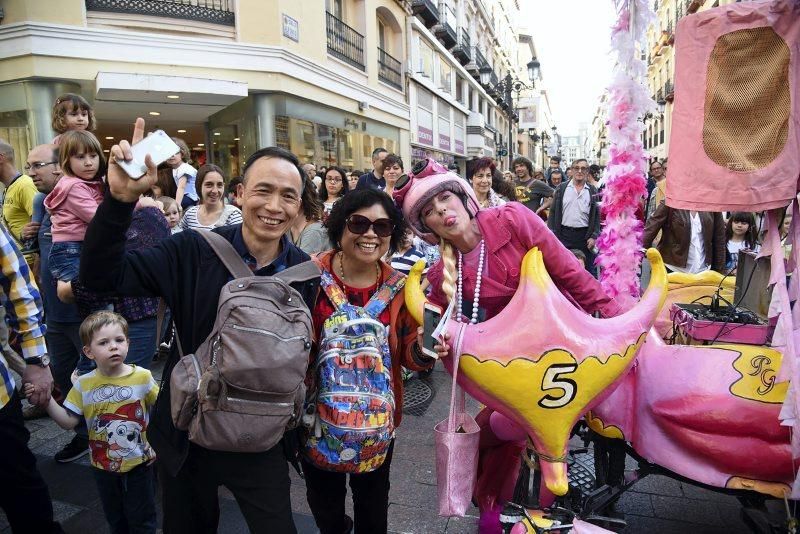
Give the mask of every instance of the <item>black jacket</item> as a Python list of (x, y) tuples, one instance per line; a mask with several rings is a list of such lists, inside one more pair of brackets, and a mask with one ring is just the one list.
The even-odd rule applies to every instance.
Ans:
[[(564, 193), (569, 182), (564, 182), (558, 186), (553, 196), (553, 200), (548, 217), (548, 225), (553, 233), (562, 241), (562, 229), (563, 203)], [(587, 182), (584, 187), (589, 188), (591, 201), (590, 201), (588, 225), (586, 239), (592, 238), (596, 239), (600, 233), (600, 212), (598, 202), (598, 192), (596, 188)]]
[[(194, 231), (188, 230), (174, 235), (147, 249), (125, 253), (125, 233), (131, 222), (134, 204), (120, 202), (107, 195), (90, 224), (83, 243), (80, 277), (84, 285), (93, 290), (132, 296), (161, 296), (171, 311), (179, 339), (186, 354), (194, 352), (210, 333), (216, 318), (218, 298), (221, 289), (232, 277), (205, 240)], [(186, 433), (175, 429), (171, 419), (169, 396), (169, 376), (178, 358), (177, 347), (173, 346), (172, 353), (164, 369), (161, 392), (150, 418), (148, 437), (163, 464), (173, 476), (179, 471), (188, 451), (188, 438)], [(309, 260), (309, 256), (292, 244), (285, 236), (282, 240), (282, 251), (273, 263), (256, 271), (256, 275), (272, 275), (277, 270)], [(241, 225), (233, 225), (213, 230), (229, 240), (242, 255), (248, 253), (242, 238)], [(319, 279), (292, 286), (302, 294), (309, 309), (313, 309), (319, 283)]]

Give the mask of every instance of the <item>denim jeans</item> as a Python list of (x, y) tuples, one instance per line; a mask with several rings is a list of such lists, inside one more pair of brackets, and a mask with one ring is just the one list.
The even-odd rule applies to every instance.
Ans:
[(128, 472), (124, 473), (109, 472), (96, 468), (92, 468), (105, 515), (110, 527), (112, 534), (155, 534), (157, 525), (155, 498), (156, 489), (155, 484), (155, 471), (152, 465), (141, 465)]
[(82, 245), (81, 241), (54, 242), (50, 251), (49, 262), (50, 271), (54, 279), (67, 282), (77, 280), (79, 273), (79, 268)]

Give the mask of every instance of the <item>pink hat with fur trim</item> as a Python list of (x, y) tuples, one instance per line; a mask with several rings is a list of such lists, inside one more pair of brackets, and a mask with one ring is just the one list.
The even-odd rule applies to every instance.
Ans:
[(408, 175), (408, 179), (403, 183), (401, 178), (393, 193), (393, 197), (398, 206), (402, 209), (404, 216), (416, 235), (433, 245), (438, 244), (439, 240), (421, 221), (420, 212), (425, 205), (440, 192), (447, 190), (451, 191), (460, 197), (471, 217), (475, 217), (480, 208), (479, 202), (472, 188), (465, 180), (429, 157), (426, 161), (419, 162)]

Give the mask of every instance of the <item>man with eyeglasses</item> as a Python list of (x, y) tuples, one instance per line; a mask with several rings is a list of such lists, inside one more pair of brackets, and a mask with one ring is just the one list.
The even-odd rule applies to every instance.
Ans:
[[(72, 389), (71, 374), (78, 362), (82, 348), (79, 332), (81, 317), (75, 304), (66, 304), (57, 297), (55, 283), (50, 272), (49, 257), (52, 244), (51, 224), (50, 214), (45, 211), (40, 224), (31, 220), (23, 229), (23, 238), (28, 239), (37, 234), (40, 253), (39, 272), (41, 293), (44, 306), (47, 329), (45, 337), (50, 353), (53, 379), (62, 397)], [(58, 146), (46, 144), (34, 147), (28, 154), (26, 169), (39, 193), (46, 195), (52, 191), (60, 178), (62, 173), (58, 160)], [(69, 463), (89, 453), (88, 433), (84, 422), (75, 428), (75, 435), (61, 450), (55, 453), (54, 458), (58, 463)]]
[(650, 174), (647, 185), (648, 195), (646, 206), (646, 219), (650, 218), (661, 203), (665, 200), (666, 172), (666, 162), (660, 162), (657, 158), (650, 164)]
[[(19, 245), (23, 244), (22, 230), (25, 225), (30, 222), (33, 214), (33, 202), (37, 192), (36, 188), (29, 176), (18, 171), (15, 165), (15, 156), (13, 147), (4, 140), (0, 139), (0, 179), (5, 187), (5, 191), (2, 202), (3, 206), (3, 222), (11, 235), (16, 239)], [(35, 250), (26, 250), (20, 246), (24, 258), (30, 267), (33, 267), (35, 260)]]
[(582, 251), (586, 258), (586, 269), (595, 276), (594, 260), (595, 256), (594, 250), (596, 240), (600, 232), (600, 224), (599, 207), (596, 201), (597, 195), (597, 189), (587, 182), (589, 167), (587, 159), (578, 159), (573, 162), (572, 169), (572, 179), (560, 185), (555, 191), (552, 205), (548, 220), (548, 225), (565, 247)]

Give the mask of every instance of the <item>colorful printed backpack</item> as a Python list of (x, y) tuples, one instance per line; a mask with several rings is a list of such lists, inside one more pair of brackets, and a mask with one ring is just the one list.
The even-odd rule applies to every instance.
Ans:
[(361, 473), (373, 471), (382, 465), (394, 434), (393, 416), (395, 405), (391, 379), (391, 359), (387, 337), (387, 328), (376, 319), (405, 284), (405, 276), (395, 271), (363, 308), (349, 303), (343, 291), (335, 282), (331, 274), (323, 269), (320, 283), (330, 301), (337, 309), (324, 323), (320, 347), (315, 364), (315, 390), (307, 404), (303, 422), (308, 430), (304, 450), (307, 459), (321, 469), (350, 473)]

